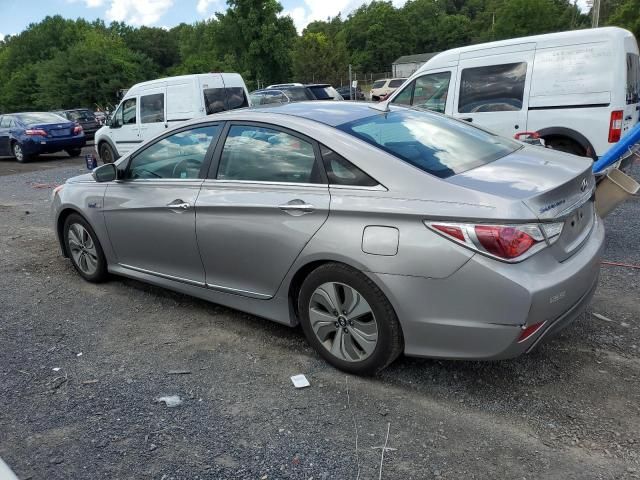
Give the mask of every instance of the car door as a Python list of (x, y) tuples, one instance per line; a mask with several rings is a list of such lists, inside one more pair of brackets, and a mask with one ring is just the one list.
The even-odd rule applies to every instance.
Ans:
[(208, 179), (204, 181), (196, 206), (196, 229), (199, 246), (206, 273), (206, 283), (210, 288), (260, 298), (272, 297), (297, 256), (327, 218), (330, 200), (326, 177), (320, 161), (318, 147), (314, 141), (297, 133), (271, 125), (235, 122), (230, 122), (225, 129), (224, 140), (219, 143)]
[(515, 133), (526, 130), (529, 94), (534, 51), (529, 45), (535, 46), (535, 44), (529, 44), (518, 47), (532, 49), (513, 53), (465, 58), (461, 54), (453, 116), (479, 125), (502, 135), (512, 138)]
[(121, 175), (121, 179), (109, 184), (104, 197), (104, 216), (110, 240), (119, 264), (124, 267), (176, 280), (203, 285), (205, 278), (195, 235), (195, 205), (205, 171), (221, 129), (219, 122), (188, 127), (162, 137), (139, 152), (134, 153)]
[(137, 97), (132, 97), (124, 100), (117, 109), (110, 123), (110, 135), (113, 140), (120, 155), (123, 156), (138, 146), (142, 141), (140, 130), (140, 125), (138, 122), (138, 104)]
[(0, 116), (0, 156), (6, 156), (11, 155), (10, 150), (10, 129), (11, 117), (7, 116)]
[(451, 111), (453, 107), (453, 96), (448, 93), (454, 90), (456, 68), (447, 68), (428, 72), (421, 76), (416, 78), (406, 86), (392, 99), (393, 104), (410, 106), (435, 111), (441, 113), (447, 113)]
[(168, 126), (166, 120), (165, 99), (166, 87), (157, 87), (145, 90), (143, 95), (141, 92), (139, 99), (140, 105), (140, 136), (143, 141), (147, 140), (164, 131)]

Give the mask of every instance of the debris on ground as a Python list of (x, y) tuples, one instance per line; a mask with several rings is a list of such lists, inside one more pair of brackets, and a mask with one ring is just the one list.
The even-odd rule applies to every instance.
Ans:
[(291, 379), (295, 388), (304, 388), (310, 386), (310, 384), (306, 377), (302, 374), (298, 374), (291, 377)]
[(156, 398), (155, 401), (157, 403), (165, 403), (165, 405), (169, 408), (177, 407), (183, 403), (182, 399), (177, 395), (173, 395), (169, 396), (165, 396)]

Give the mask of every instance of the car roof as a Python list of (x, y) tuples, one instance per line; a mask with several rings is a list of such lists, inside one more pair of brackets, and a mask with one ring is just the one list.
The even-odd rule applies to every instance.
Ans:
[(305, 84), (304, 87), (330, 87), (333, 85), (326, 83), (313, 83), (309, 84)]
[[(308, 119), (314, 121), (328, 125), (333, 127), (382, 113), (379, 109), (373, 108), (371, 103), (367, 102), (330, 102), (305, 101), (282, 104), (277, 104), (273, 106), (262, 106), (250, 108), (250, 111), (255, 112), (273, 113)], [(405, 110), (401, 107), (391, 106), (390, 111)]]

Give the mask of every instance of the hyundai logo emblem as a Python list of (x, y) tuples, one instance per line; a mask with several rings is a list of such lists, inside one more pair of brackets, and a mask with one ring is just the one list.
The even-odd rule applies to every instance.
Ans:
[(587, 189), (588, 185), (588, 182), (586, 178), (582, 180), (580, 188), (581, 192), (583, 192)]

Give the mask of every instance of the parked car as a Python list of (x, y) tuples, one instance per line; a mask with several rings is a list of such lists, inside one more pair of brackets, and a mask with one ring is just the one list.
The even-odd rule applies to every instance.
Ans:
[(7, 114), (0, 116), (0, 156), (12, 156), (19, 162), (26, 162), (31, 158), (40, 154), (61, 152), (65, 151), (72, 157), (80, 155), (82, 147), (86, 144), (86, 138), (81, 126), (58, 115), (50, 112), (26, 112), (20, 113)]
[(342, 96), (338, 93), (334, 87), (329, 84), (306, 84), (305, 87), (309, 89), (317, 101), (318, 100), (343, 100)]
[(69, 120), (77, 123), (81, 125), (84, 131), (85, 135), (88, 139), (93, 139), (96, 131), (100, 128), (100, 124), (91, 110), (84, 108), (80, 108), (78, 109), (62, 110), (53, 112)]
[(236, 73), (219, 73), (215, 74), (201, 74), (170, 77), (136, 84), (128, 90), (106, 126), (99, 129), (95, 135), (95, 149), (104, 163), (110, 163), (142, 143), (173, 125), (190, 119), (204, 116), (226, 110), (249, 106), (249, 95), (242, 77)]
[[(344, 100), (351, 100), (351, 90), (349, 86), (343, 86), (336, 89), (339, 94), (341, 95)], [(359, 86), (354, 91), (354, 100), (366, 100), (365, 96)]]
[(284, 83), (282, 84), (275, 84), (267, 86), (266, 89), (279, 89), (291, 87), (301, 87), (304, 85), (301, 83)]
[(384, 99), (392, 93), (405, 82), (406, 78), (394, 78), (390, 79), (386, 79), (376, 80), (372, 85), (370, 92), (370, 99), (373, 101), (379, 101)]
[(525, 353), (578, 317), (590, 301), (596, 287), (604, 239), (603, 222), (594, 214), (594, 181), (590, 160), (517, 142), (437, 113), (392, 106), (385, 112), (360, 102), (297, 102), (268, 107), (230, 111), (178, 125), (113, 163), (71, 179), (55, 190), (52, 202), (53, 224), (63, 251), (82, 278), (95, 283), (106, 279), (108, 272), (176, 290), (292, 326), (300, 324), (311, 345), (332, 365), (361, 375), (379, 371), (402, 353), (413, 356), (467, 359), (502, 359)]
[(407, 82), (405, 86), (390, 97), (391, 103), (435, 110), (474, 123), (510, 137), (519, 132), (537, 131), (548, 147), (578, 155), (596, 158), (604, 153), (638, 122), (640, 103), (640, 67), (638, 45), (632, 33), (619, 28), (607, 27), (518, 38), (454, 49), (438, 54), (421, 67)]
[(286, 103), (300, 101), (315, 100), (314, 96), (308, 88), (302, 86), (298, 87), (284, 87), (279, 89), (271, 88), (253, 91), (250, 95), (251, 103), (252, 106), (257, 106), (271, 104)]
[(108, 115), (103, 111), (98, 110), (94, 112), (94, 116), (99, 124), (101, 126), (102, 126), (106, 123)]

